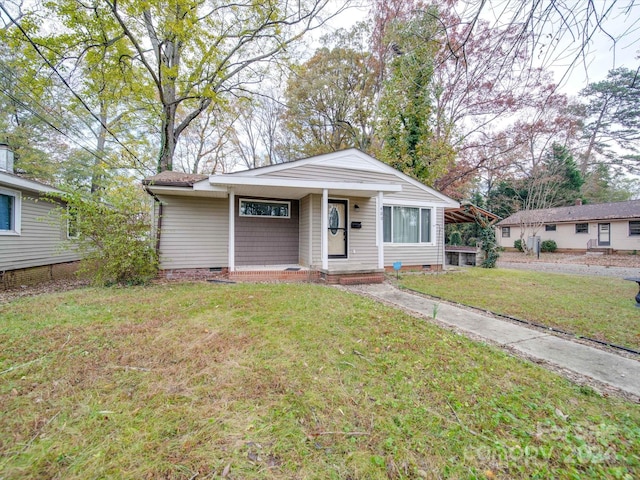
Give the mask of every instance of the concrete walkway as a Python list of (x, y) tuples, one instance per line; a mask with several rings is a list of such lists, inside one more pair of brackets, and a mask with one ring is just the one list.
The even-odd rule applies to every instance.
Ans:
[(434, 304), (438, 304), (436, 320), (463, 332), (467, 332), (472, 336), (513, 350), (535, 360), (542, 361), (593, 379), (620, 390), (629, 395), (640, 398), (640, 361), (638, 361), (537, 330), (488, 316), (466, 309), (447, 304), (399, 289), (387, 283), (346, 287), (349, 291), (366, 295), (378, 300), (395, 305), (406, 311), (417, 313), (428, 318), (433, 316)]

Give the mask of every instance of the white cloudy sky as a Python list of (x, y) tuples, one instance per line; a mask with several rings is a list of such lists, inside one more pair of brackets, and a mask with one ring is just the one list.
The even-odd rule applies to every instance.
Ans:
[[(541, 38), (554, 38), (539, 56), (539, 62), (552, 71), (556, 82), (560, 84), (560, 91), (570, 95), (575, 95), (589, 83), (604, 79), (611, 68), (624, 67), (636, 70), (640, 65), (640, 2), (636, 0), (595, 0), (591, 2), (584, 0), (566, 0), (558, 3), (569, 9), (575, 6), (579, 9), (590, 3), (595, 8), (599, 9), (598, 15), (605, 18), (600, 28), (595, 28), (593, 20), (587, 30), (583, 28), (562, 31), (562, 24), (558, 19), (545, 25)], [(484, 7), (482, 17), (494, 25), (503, 24), (513, 18), (513, 13), (505, 10), (505, 2), (512, 5), (519, 4), (519, 0), (488, 0)], [(357, 21), (366, 18), (368, 7), (348, 9), (330, 23), (330, 28), (348, 27)], [(473, 14), (477, 10), (478, 0), (468, 0), (458, 2), (458, 11), (467, 15)], [(582, 55), (579, 51), (583, 43), (581, 36), (586, 33), (593, 33)], [(570, 13), (580, 16), (581, 12), (574, 10)]]

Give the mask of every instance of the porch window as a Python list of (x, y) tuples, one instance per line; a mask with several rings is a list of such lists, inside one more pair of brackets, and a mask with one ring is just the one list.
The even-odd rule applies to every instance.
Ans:
[(432, 236), (431, 232), (432, 228), (431, 223), (432, 213), (430, 208), (409, 207), (399, 206), (383, 206), (383, 241), (389, 243), (402, 243), (407, 244), (430, 243)]
[(0, 189), (0, 235), (13, 235), (20, 234), (21, 197), (20, 192), (6, 189)]
[(502, 238), (510, 238), (510, 227), (503, 227), (502, 226), (501, 233)]
[(640, 236), (640, 221), (629, 221), (629, 236)]
[(290, 202), (286, 201), (273, 201), (253, 200), (241, 199), (240, 204), (239, 215), (249, 217), (260, 217), (283, 218), (290, 218)]
[(589, 229), (589, 224), (587, 223), (579, 223), (575, 224), (575, 233), (578, 234), (582, 234), (587, 233), (588, 235)]

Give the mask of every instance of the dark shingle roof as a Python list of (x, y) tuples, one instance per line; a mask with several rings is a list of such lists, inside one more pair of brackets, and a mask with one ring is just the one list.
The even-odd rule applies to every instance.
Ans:
[(206, 179), (210, 176), (201, 174), (190, 174), (181, 172), (165, 171), (153, 176), (145, 178), (142, 183), (145, 185), (170, 186), (189, 187), (198, 182)]
[[(582, 222), (601, 220), (630, 219), (636, 218), (640, 220), (640, 200), (631, 200), (633, 201), (621, 202), (570, 206), (536, 210), (536, 217), (545, 223)], [(515, 225), (519, 225), (523, 211), (519, 211), (496, 224), (500, 226)]]

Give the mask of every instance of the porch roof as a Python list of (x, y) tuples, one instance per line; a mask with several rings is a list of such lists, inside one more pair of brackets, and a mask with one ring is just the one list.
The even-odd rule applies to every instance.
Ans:
[[(321, 194), (325, 188), (333, 195), (345, 195), (367, 197), (377, 196), (378, 192), (389, 193), (396, 193), (402, 191), (402, 186), (398, 184), (357, 181), (342, 182), (338, 181), (272, 178), (231, 175), (211, 175), (208, 182), (212, 188), (226, 187), (234, 190), (236, 195), (277, 197), (298, 199), (312, 193)], [(195, 184), (194, 191), (199, 186)]]

